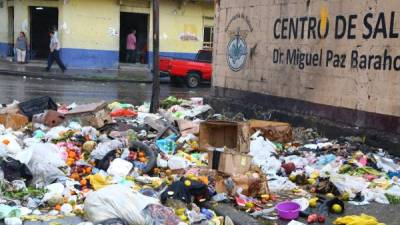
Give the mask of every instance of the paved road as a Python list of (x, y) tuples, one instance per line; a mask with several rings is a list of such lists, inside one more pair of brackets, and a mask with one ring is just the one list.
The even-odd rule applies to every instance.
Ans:
[[(88, 103), (103, 100), (107, 101), (118, 100), (136, 104), (140, 104), (145, 101), (149, 101), (151, 97), (151, 84), (130, 83), (97, 82), (75, 81), (40, 79), (36, 79), (0, 75), (0, 103), (8, 103), (14, 100), (22, 101), (41, 96), (49, 96), (53, 98), (58, 102), (71, 103)], [(161, 99), (172, 95), (185, 98), (204, 96), (208, 95), (210, 87), (206, 85), (196, 89), (189, 89), (184, 86), (178, 87), (173, 87), (168, 84), (161, 84)]]

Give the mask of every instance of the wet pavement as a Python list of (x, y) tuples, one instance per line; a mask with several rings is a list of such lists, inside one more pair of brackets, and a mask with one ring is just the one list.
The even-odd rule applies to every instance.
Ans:
[[(89, 103), (103, 100), (108, 101), (118, 100), (134, 104), (141, 104), (145, 101), (149, 101), (151, 97), (152, 85), (144, 83), (102, 82), (77, 81), (49, 79), (19, 77), (0, 75), (0, 103), (8, 103), (14, 100), (23, 101), (42, 96), (51, 96), (56, 102), (71, 103)], [(199, 97), (204, 97), (208, 95), (210, 88), (208, 84), (195, 89), (190, 89), (184, 86), (173, 87), (168, 84), (162, 84), (160, 95), (162, 99), (171, 95), (182, 98)]]

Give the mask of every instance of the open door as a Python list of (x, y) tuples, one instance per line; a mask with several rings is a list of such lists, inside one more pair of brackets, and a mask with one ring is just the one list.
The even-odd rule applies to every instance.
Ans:
[(136, 50), (136, 63), (148, 64), (147, 56), (148, 52), (148, 37), (149, 15), (147, 14), (135, 13), (131, 13), (121, 12), (120, 17), (120, 54), (119, 59), (120, 57), (120, 62), (127, 62), (126, 42), (128, 34), (132, 32), (132, 30), (136, 30), (136, 37), (137, 41)]
[(49, 51), (49, 45), (50, 41), (49, 32), (58, 26), (58, 9), (53, 7), (48, 7), (34, 6), (30, 8), (30, 39), (29, 41), (31, 45), (31, 57), (34, 59), (44, 59), (48, 57)]

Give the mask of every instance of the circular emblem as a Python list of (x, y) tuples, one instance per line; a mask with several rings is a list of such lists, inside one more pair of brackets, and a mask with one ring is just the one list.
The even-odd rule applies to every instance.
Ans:
[(247, 47), (245, 40), (238, 35), (236, 35), (229, 43), (227, 47), (227, 59), (230, 69), (236, 72), (242, 69), (247, 59), (248, 52)]

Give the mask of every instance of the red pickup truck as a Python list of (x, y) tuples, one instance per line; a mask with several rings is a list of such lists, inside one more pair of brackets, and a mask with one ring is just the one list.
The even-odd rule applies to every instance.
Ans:
[(172, 83), (178, 83), (183, 79), (189, 88), (194, 88), (200, 85), (201, 81), (211, 81), (212, 71), (212, 50), (200, 50), (197, 54), (195, 60), (182, 59), (164, 58), (160, 58), (160, 71), (169, 75)]

